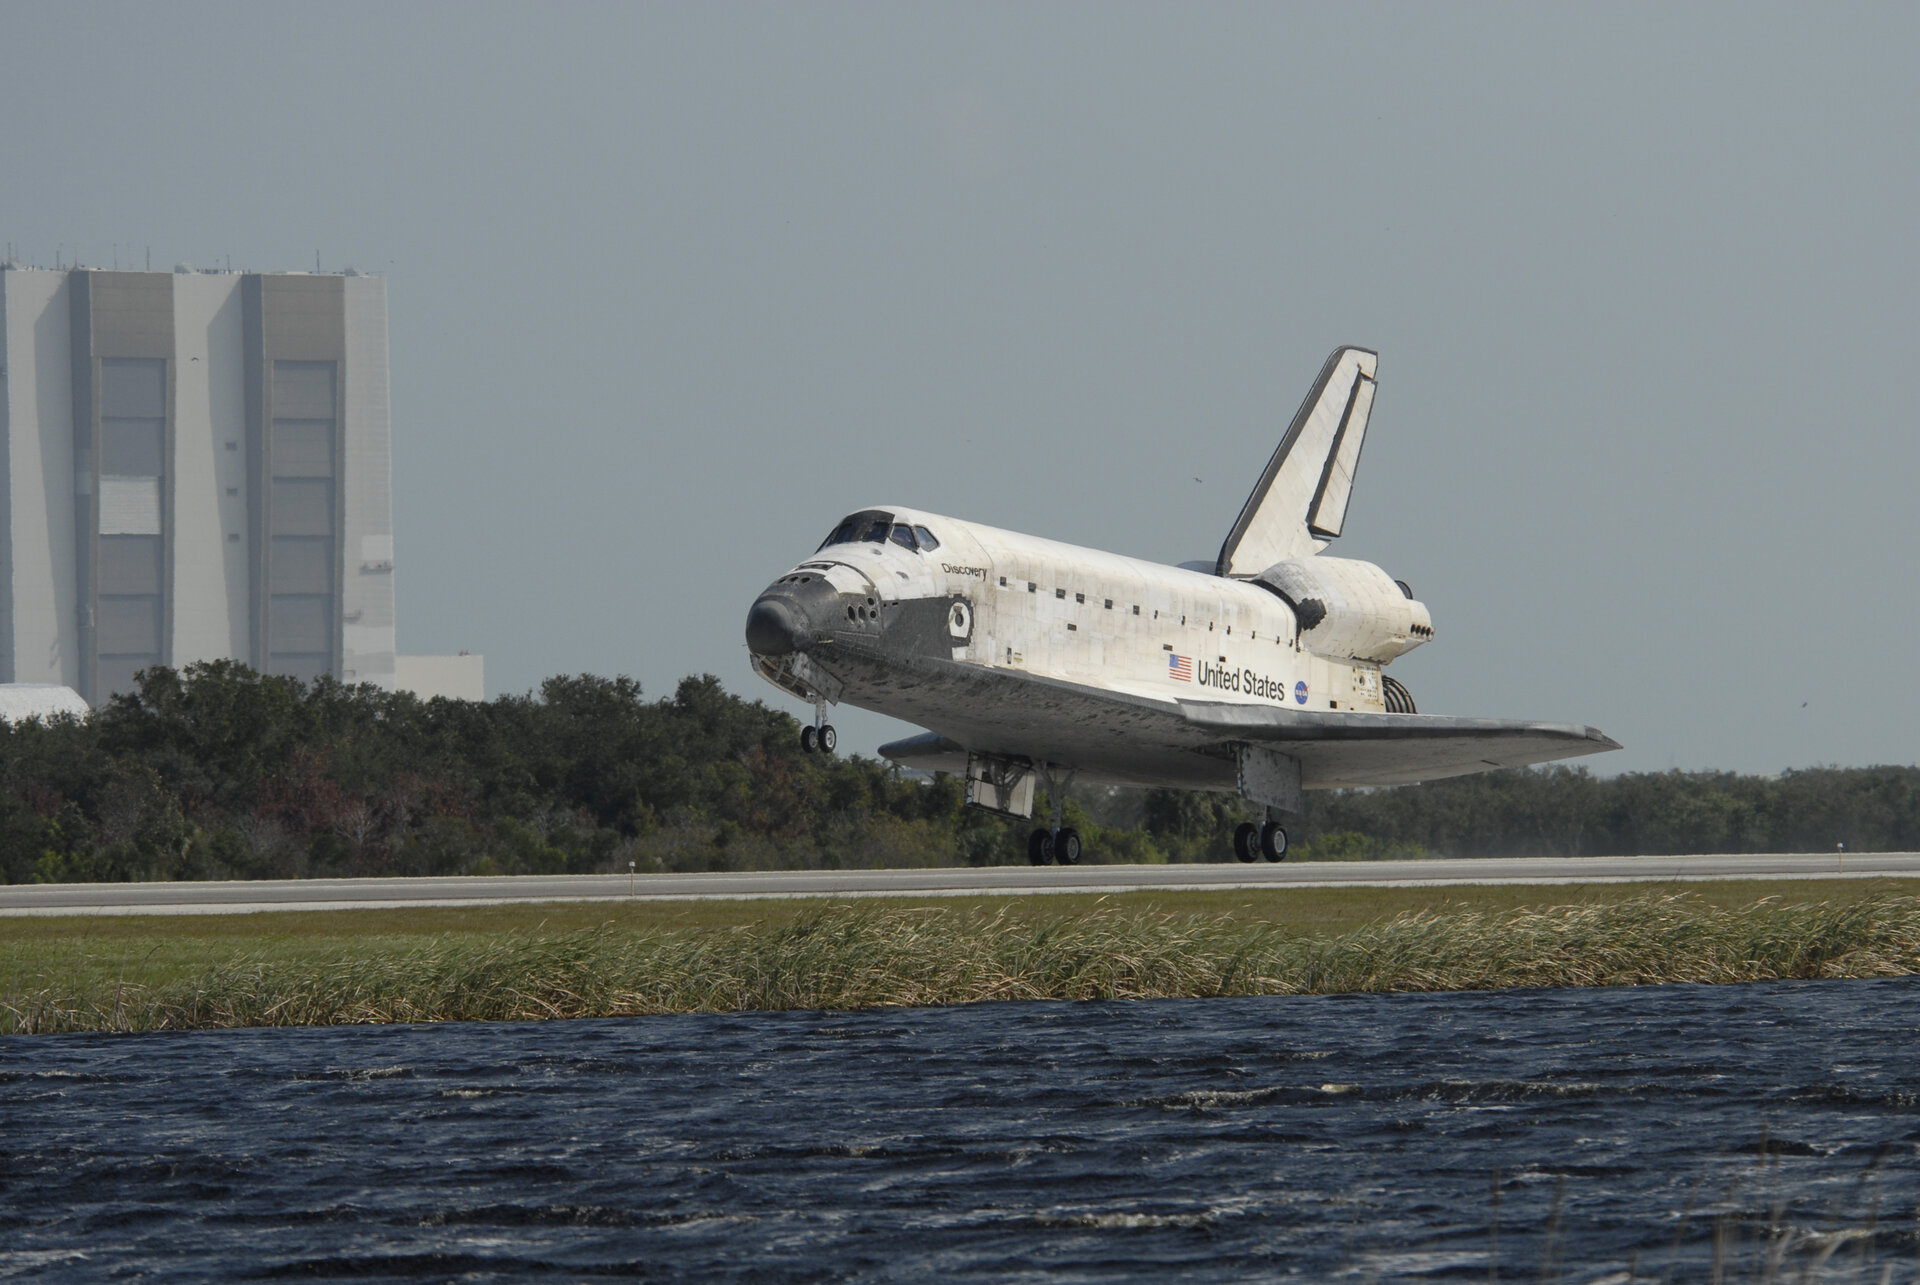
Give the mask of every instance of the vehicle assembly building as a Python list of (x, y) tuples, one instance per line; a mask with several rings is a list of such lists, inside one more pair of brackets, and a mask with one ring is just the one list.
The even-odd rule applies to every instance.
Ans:
[[(96, 706), (147, 667), (232, 657), (268, 673), (395, 686), (396, 653), (386, 281), (367, 275), (23, 269), (0, 267), (0, 544), (9, 578), (0, 599), (0, 682), (65, 684)], [(480, 698), (477, 664), (468, 664), (460, 691), (422, 692)]]

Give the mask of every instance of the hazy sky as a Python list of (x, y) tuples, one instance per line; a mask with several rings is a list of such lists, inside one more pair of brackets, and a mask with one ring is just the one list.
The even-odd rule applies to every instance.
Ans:
[[(485, 652), (490, 692), (526, 690), (553, 672), (631, 673), (658, 695), (691, 671), (802, 712), (748, 671), (741, 626), (750, 600), (854, 507), (893, 501), (1167, 562), (1211, 557), (1327, 351), (1348, 341), (1379, 349), (1381, 389), (1340, 554), (1377, 560), (1431, 606), (1438, 638), (1393, 667), (1426, 711), (1586, 721), (1626, 743), (1596, 770), (1914, 763), (1920, 731), (1916, 394), (1920, 389), (1920, 5), (815, 5), (57, 4), (0, 3), (0, 235), (23, 261), (144, 262), (277, 270), (353, 265), (389, 276), (401, 650)], [(867, 752), (902, 726), (842, 711), (843, 746)]]

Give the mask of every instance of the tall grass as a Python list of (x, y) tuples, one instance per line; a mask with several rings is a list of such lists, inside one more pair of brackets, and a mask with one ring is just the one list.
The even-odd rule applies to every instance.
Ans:
[(1099, 909), (1045, 921), (945, 908), (875, 909), (836, 904), (797, 920), (724, 929), (603, 927), (484, 940), (438, 938), (422, 944), (342, 945), (295, 960), (240, 952), (181, 980), (144, 986), (106, 978), (27, 977), (0, 993), (0, 1033), (556, 1018), (763, 1009), (854, 1008), (1044, 999), (1079, 1000), (1234, 995), (1447, 990), (1885, 976), (1920, 973), (1920, 898), (1882, 895), (1846, 903), (1784, 904), (1772, 899), (1728, 909), (1684, 893), (1597, 904), (1491, 911), (1431, 909), (1405, 913), (1332, 935), (1302, 934), (1263, 923)]

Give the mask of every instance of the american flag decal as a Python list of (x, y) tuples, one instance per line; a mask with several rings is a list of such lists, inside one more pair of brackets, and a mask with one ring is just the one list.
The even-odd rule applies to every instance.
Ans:
[(1193, 678), (1193, 663), (1190, 657), (1172, 653), (1169, 657), (1169, 675), (1171, 679), (1178, 681), (1191, 682)]

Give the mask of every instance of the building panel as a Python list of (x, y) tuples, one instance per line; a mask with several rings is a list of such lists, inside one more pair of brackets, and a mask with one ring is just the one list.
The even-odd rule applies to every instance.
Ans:
[[(346, 324), (342, 277), (290, 275), (259, 278), (249, 323), (259, 331), (249, 363), (257, 358), (259, 399), (251, 410), (250, 437), (259, 457), (254, 473), (261, 492), (255, 508), (256, 648), (269, 671), (309, 677), (323, 672), (341, 677), (339, 495), (334, 464), (341, 455), (339, 411)], [(273, 571), (287, 559), (281, 540), (324, 540), (329, 579), (323, 593), (315, 594), (305, 582), (295, 589), (276, 583)]]
[(90, 704), (97, 708), (107, 703), (115, 693), (129, 693), (137, 690), (137, 676), (140, 671), (149, 667), (151, 662), (144, 656), (123, 656), (107, 654), (95, 658), (93, 669), (100, 685), (99, 694), (90, 699)]
[(334, 454), (335, 422), (331, 419), (296, 419), (275, 416), (271, 445), (274, 477), (279, 478), (331, 478), (335, 475)]
[(271, 512), (270, 535), (276, 539), (285, 536), (329, 537), (334, 531), (333, 483), (331, 479), (301, 477), (287, 478), (275, 476), (271, 484)]
[(103, 535), (163, 535), (161, 479), (156, 477), (134, 477), (100, 476), (97, 481), (98, 503), (98, 534)]
[(350, 275), (343, 278), (346, 354), (343, 388), (343, 453), (340, 459), (343, 573), (341, 592), (343, 678), (389, 688), (396, 686), (395, 582), (391, 487), (392, 467), (386, 282), (382, 278)]
[(332, 645), (331, 604), (327, 594), (306, 595), (279, 593), (274, 596), (271, 612), (277, 654), (288, 653), (308, 656), (329, 651)]
[[(119, 537), (154, 537), (160, 539), (163, 564), (170, 555), (165, 479), (172, 414), (173, 322), (173, 278), (170, 274), (78, 271), (73, 274), (72, 315), (76, 487), (93, 501), (75, 514), (81, 586), (82, 695), (97, 702), (115, 690), (126, 690), (138, 669), (168, 663), (166, 576), (154, 592), (135, 595), (104, 594), (99, 583), (101, 540)], [(99, 666), (103, 657), (113, 661), (104, 671)]]
[(331, 360), (309, 361), (275, 359), (274, 363), (273, 410), (276, 422), (286, 419), (303, 419), (331, 421), (336, 417), (337, 399), (337, 363)]
[(166, 421), (164, 414), (150, 418), (103, 417), (101, 423), (100, 470), (103, 475), (160, 477), (164, 471)]
[(156, 594), (123, 596), (102, 594), (99, 599), (97, 631), (101, 654), (132, 662), (153, 663), (152, 658), (160, 649), (160, 596)]
[(175, 274), (175, 428), (170, 485), (175, 557), (169, 651), (175, 666), (229, 657), (252, 664), (251, 637), (244, 356), (240, 275), (224, 273)]
[(333, 580), (332, 541), (322, 538), (276, 537), (272, 543), (272, 562), (270, 574), (277, 591), (281, 593), (331, 595)]
[(159, 595), (162, 589), (163, 573), (163, 546), (159, 535), (107, 535), (100, 538), (97, 584), (102, 595)]

